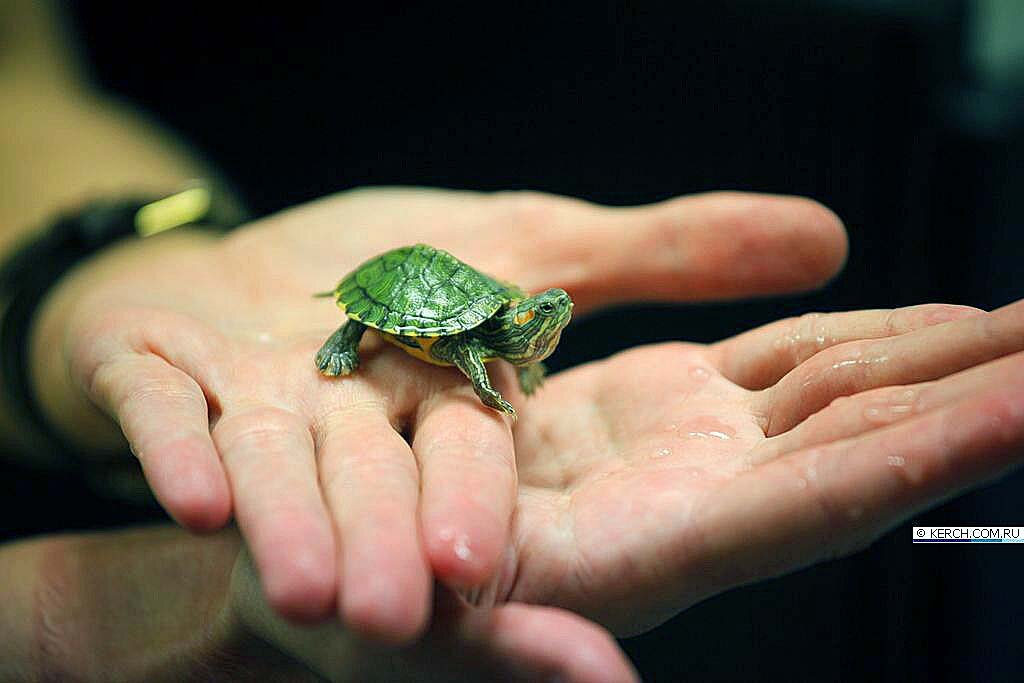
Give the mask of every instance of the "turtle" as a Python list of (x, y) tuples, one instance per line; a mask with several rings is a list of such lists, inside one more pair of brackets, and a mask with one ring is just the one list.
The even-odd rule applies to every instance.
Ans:
[(532, 297), (518, 287), (482, 273), (443, 250), (424, 244), (396, 248), (370, 259), (345, 276), (333, 290), (313, 295), (333, 298), (349, 319), (325, 341), (315, 356), (315, 364), (321, 374), (330, 377), (349, 374), (359, 367), (358, 343), (367, 328), (372, 328), (386, 340), (419, 359), (437, 365), (457, 367), (471, 382), (475, 392), (484, 405), (515, 417), (515, 410), (490, 383), (485, 363), (502, 358), (517, 367), (519, 386), (528, 397), (542, 384), (546, 369), (542, 362), (553, 352), (572, 313), (573, 303), (566, 291), (554, 287)]

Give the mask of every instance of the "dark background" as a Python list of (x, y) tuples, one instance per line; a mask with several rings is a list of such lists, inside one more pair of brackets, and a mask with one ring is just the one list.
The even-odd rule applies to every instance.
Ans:
[[(534, 188), (614, 204), (646, 202), (695, 191), (725, 188), (807, 195), (828, 204), (846, 221), (852, 243), (848, 267), (826, 290), (811, 295), (723, 305), (633, 308), (591, 318), (566, 335), (556, 359), (562, 368), (639, 343), (677, 338), (708, 342), (792, 313), (946, 301), (992, 308), (1024, 296), (1024, 169), (1024, 69), (996, 79), (978, 71), (973, 2), (814, 1), (467, 3), (406, 2), (275, 6), (214, 13), (212, 3), (187, 0), (171, 3), (67, 3), (98, 84), (148, 109), (214, 160), (259, 215), (345, 188), (371, 184), (409, 184), (481, 189)], [(1024, 546), (911, 546), (909, 525), (1024, 525), (1024, 477), (1018, 474), (905, 523), (862, 553), (712, 599), (625, 645), (646, 680), (1010, 680), (1024, 675), (1024, 651), (1015, 627), (1023, 609)], [(154, 511), (122, 508), (92, 496), (77, 482), (10, 471), (0, 481), (0, 537), (153, 518)]]

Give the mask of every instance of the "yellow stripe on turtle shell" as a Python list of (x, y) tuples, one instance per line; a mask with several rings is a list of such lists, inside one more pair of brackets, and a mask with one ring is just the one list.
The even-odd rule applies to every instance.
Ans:
[[(417, 348), (398, 339), (399, 335), (395, 335), (384, 332), (379, 332), (384, 340), (396, 346), (418, 359), (437, 366), (452, 366), (452, 363), (436, 359), (430, 353), (430, 349), (441, 337), (409, 336), (403, 336), (404, 339), (413, 341), (417, 344)], [(494, 357), (487, 357), (482, 360), (488, 362), (497, 359)]]
[(389, 333), (381, 332), (381, 336), (390, 343), (400, 348), (415, 357), (421, 360), (435, 365), (444, 366), (449, 366), (451, 363), (444, 362), (433, 358), (429, 353), (430, 349), (440, 337), (404, 337), (418, 344), (418, 348), (399, 340), (397, 336)]

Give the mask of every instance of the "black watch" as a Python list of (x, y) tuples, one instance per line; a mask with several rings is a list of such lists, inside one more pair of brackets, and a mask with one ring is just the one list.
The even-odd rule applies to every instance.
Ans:
[(33, 317), (46, 294), (72, 267), (114, 242), (130, 236), (146, 237), (185, 225), (199, 224), (226, 230), (241, 222), (244, 216), (234, 204), (219, 196), (206, 184), (194, 184), (167, 196), (133, 196), (94, 200), (75, 211), (63, 214), (42, 233), (21, 244), (0, 268), (0, 387), (17, 423), (33, 431), (33, 442), (44, 448), (55, 462), (75, 463), (70, 448), (48, 423), (35, 399), (29, 374), (28, 338)]

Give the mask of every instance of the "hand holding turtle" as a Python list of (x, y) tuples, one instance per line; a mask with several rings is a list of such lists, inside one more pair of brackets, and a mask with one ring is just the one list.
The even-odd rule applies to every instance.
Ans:
[(515, 431), (520, 493), (513, 533), (514, 549), (497, 598), (567, 607), (624, 635), (644, 631), (699, 601), (734, 586), (767, 578), (859, 549), (911, 514), (995, 477), (1024, 462), (1024, 300), (989, 313), (961, 306), (926, 305), (900, 309), (813, 315), (781, 321), (710, 346), (676, 343), (641, 347), (554, 376), (535, 400), (526, 403)]
[[(419, 634), (429, 611), (432, 574), (453, 586), (477, 587), (504, 565), (516, 489), (516, 464), (509, 419), (481, 405), (463, 375), (418, 361), (371, 334), (363, 338), (361, 369), (347, 378), (322, 378), (311, 360), (341, 318), (335, 308), (310, 297), (372, 255), (418, 240), (455, 253), (466, 262), (536, 293), (557, 285), (571, 291), (578, 311), (617, 301), (641, 298), (681, 299), (724, 298), (813, 287), (835, 272), (844, 257), (845, 235), (832, 214), (808, 200), (727, 193), (704, 195), (638, 208), (600, 208), (584, 202), (529, 193), (484, 194), (428, 190), (382, 189), (346, 193), (261, 220), (218, 241), (198, 234), (170, 234), (107, 251), (61, 284), (42, 313), (33, 340), (33, 372), (39, 397), (52, 422), (95, 458), (122, 453), (125, 434), (157, 498), (176, 519), (192, 529), (216, 529), (233, 513), (250, 546), (270, 603), (285, 616), (315, 620), (338, 610), (353, 630), (396, 642)], [(512, 398), (517, 410), (531, 409), (531, 435), (568, 426), (593, 403), (591, 393), (541, 392), (533, 399)], [(509, 365), (494, 368), (496, 386), (512, 387)], [(527, 453), (541, 457), (535, 440)]]

